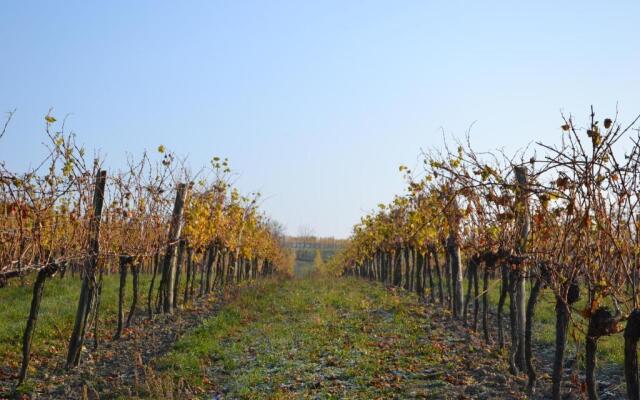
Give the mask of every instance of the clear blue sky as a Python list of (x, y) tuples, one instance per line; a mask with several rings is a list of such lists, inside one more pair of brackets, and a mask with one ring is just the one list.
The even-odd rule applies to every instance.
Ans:
[(601, 114), (612, 114), (618, 102), (622, 117), (628, 119), (640, 112), (640, 1), (503, 1), (210, 1), (4, 1), (0, 7), (0, 111), (19, 110), (7, 136), (0, 143), (0, 157), (19, 170), (42, 154), (43, 117), (51, 106), (58, 117), (72, 112), (68, 125), (89, 149), (101, 149), (107, 156), (107, 166), (118, 167), (127, 151), (137, 154), (162, 144), (189, 157), (194, 166), (205, 164), (214, 155), (227, 156), (241, 175), (237, 183), (244, 191), (261, 190), (268, 198), (263, 207), (295, 234), (300, 225), (311, 225), (319, 235), (346, 236), (362, 214), (404, 189), (398, 164), (415, 165), (419, 149), (440, 145), (443, 133), (462, 136), (473, 121), (472, 140), (481, 149), (517, 149), (534, 140), (559, 141), (560, 109), (585, 118), (592, 102)]

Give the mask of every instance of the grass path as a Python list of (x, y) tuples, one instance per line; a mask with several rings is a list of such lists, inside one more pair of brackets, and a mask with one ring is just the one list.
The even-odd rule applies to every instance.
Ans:
[(523, 398), (516, 389), (520, 383), (511, 380), (499, 355), (484, 347), (477, 338), (453, 334), (444, 328), (450, 319), (434, 309), (424, 309), (412, 295), (393, 291), (358, 280), (299, 279), (279, 282), (265, 282), (244, 290), (219, 313), (179, 340), (171, 353), (156, 361), (156, 368), (184, 383), (193, 395), (207, 397), (259, 399), (338, 398), (367, 399), (388, 398)]
[[(201, 299), (172, 316), (158, 316), (151, 321), (145, 319), (146, 290), (141, 290), (142, 300), (133, 325), (119, 341), (109, 340), (115, 326), (117, 281), (116, 275), (105, 277), (100, 328), (101, 346), (97, 352), (87, 348), (81, 368), (69, 374), (62, 369), (68, 336), (77, 300), (78, 282), (73, 279), (55, 279), (48, 282), (36, 333), (29, 381), (20, 389), (50, 398), (82, 398), (83, 387), (87, 387), (91, 398), (201, 398), (248, 399), (351, 398), (355, 399), (396, 398), (522, 398), (523, 377), (512, 377), (506, 370), (505, 354), (496, 350), (495, 343), (487, 347), (476, 335), (451, 320), (451, 316), (438, 305), (428, 306), (420, 305), (415, 295), (356, 279), (329, 279), (312, 278), (251, 282), (228, 288), (217, 295)], [(5, 287), (0, 293), (0, 346), (0, 398), (11, 392), (19, 365), (20, 341), (30, 297), (30, 285)], [(535, 326), (536, 354), (541, 383), (536, 398), (544, 398), (550, 384), (553, 326), (552, 299), (544, 292)], [(624, 388), (618, 362), (621, 337), (601, 340), (598, 374), (600, 385), (615, 398)], [(570, 343), (566, 380), (577, 394), (582, 375), (574, 353), (580, 354), (583, 343)], [(490, 292), (494, 301), (498, 287), (497, 283)]]

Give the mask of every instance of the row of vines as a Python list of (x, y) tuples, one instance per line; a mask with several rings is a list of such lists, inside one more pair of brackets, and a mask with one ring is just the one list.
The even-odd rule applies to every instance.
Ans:
[[(638, 273), (640, 265), (640, 133), (637, 128), (638, 118), (624, 125), (616, 117), (597, 121), (593, 108), (585, 125), (580, 127), (572, 116), (564, 116), (557, 144), (537, 143), (514, 154), (503, 152), (478, 152), (471, 148), (469, 138), (452, 146), (445, 144), (443, 151), (423, 151), (421, 172), (400, 167), (408, 183), (408, 192), (363, 218), (355, 227), (347, 248), (333, 263), (345, 266), (343, 274), (358, 276), (415, 291), (424, 301), (440, 304), (450, 310), (453, 318), (475, 328), (479, 325), (485, 342), (508, 347), (508, 362), (512, 373), (527, 373), (529, 391), (534, 391), (537, 383), (536, 364), (532, 349), (536, 308), (541, 290), (550, 290), (555, 296), (556, 331), (551, 392), (548, 397), (561, 399), (564, 362), (569, 328), (584, 336), (585, 382), (588, 399), (597, 399), (596, 354), (599, 337), (623, 333), (627, 392), (630, 399), (640, 399), (638, 380), (637, 345), (640, 334), (640, 311), (638, 304)], [(490, 286), (495, 283), (501, 285), (497, 309), (492, 309), (489, 299)]]
[[(281, 226), (261, 213), (259, 193), (243, 196), (232, 183), (234, 176), (226, 159), (214, 157), (206, 168), (193, 172), (185, 161), (161, 146), (151, 155), (145, 153), (138, 158), (128, 155), (125, 169), (106, 172), (99, 155), (88, 158), (85, 149), (77, 144), (75, 135), (66, 133), (64, 124), (48, 113), (45, 118), (46, 154), (36, 166), (17, 173), (0, 160), (0, 288), (28, 276), (34, 276), (32, 302), (23, 337), (23, 356), (18, 381), (23, 382), (27, 374), (33, 337), (46, 282), (54, 276), (68, 274), (78, 279), (80, 291), (74, 325), (69, 340), (66, 363), (68, 369), (78, 366), (87, 334), (94, 328), (93, 341), (98, 345), (98, 324), (102, 283), (104, 274), (119, 273), (120, 279), (117, 325), (114, 329), (113, 340), (120, 338), (124, 327), (129, 325), (138, 306), (139, 290), (148, 291), (146, 308), (149, 319), (156, 313), (174, 313), (181, 306), (224, 286), (271, 275), (275, 272), (288, 274), (292, 268), (291, 256), (283, 249)], [(124, 301), (128, 272), (132, 274), (132, 302), (127, 316)], [(139, 273), (151, 274), (149, 288), (139, 288)], [(0, 138), (7, 133), (13, 113), (9, 113)]]

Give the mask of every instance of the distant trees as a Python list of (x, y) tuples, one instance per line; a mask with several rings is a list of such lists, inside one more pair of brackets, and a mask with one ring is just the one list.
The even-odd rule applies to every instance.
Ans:
[(309, 225), (302, 225), (298, 228), (297, 237), (297, 242), (301, 244), (301, 249), (306, 249), (311, 248), (316, 241), (315, 232), (313, 228)]

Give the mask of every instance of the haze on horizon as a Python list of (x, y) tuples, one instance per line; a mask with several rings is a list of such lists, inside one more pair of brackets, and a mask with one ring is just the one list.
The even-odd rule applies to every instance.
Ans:
[(441, 147), (444, 135), (462, 137), (472, 124), (471, 141), (480, 151), (503, 147), (512, 151), (538, 140), (558, 142), (561, 110), (584, 120), (592, 103), (600, 116), (613, 115), (617, 107), (624, 122), (640, 114), (640, 45), (638, 27), (640, 3), (628, 0), (609, 4), (594, 1), (568, 2), (541, 1), (529, 3), (440, 1), (379, 2), (199, 1), (184, 3), (147, 1), (90, 3), (78, 1), (52, 2), (5, 2), (0, 8), (2, 47), (0, 69), (0, 111), (18, 109), (6, 135), (0, 141), (0, 158), (13, 168), (25, 168), (43, 153), (44, 116), (52, 106), (57, 117), (68, 115), (67, 129), (77, 133), (78, 141), (106, 156), (106, 165), (115, 168), (124, 163), (127, 152), (137, 154), (163, 145), (181, 155), (187, 155), (194, 168), (204, 165), (214, 156), (229, 157), (243, 191), (260, 190), (265, 196), (264, 209), (294, 235), (302, 225), (320, 236), (347, 237), (360, 216), (403, 190), (404, 183), (397, 169), (400, 164), (417, 167), (419, 149)]

